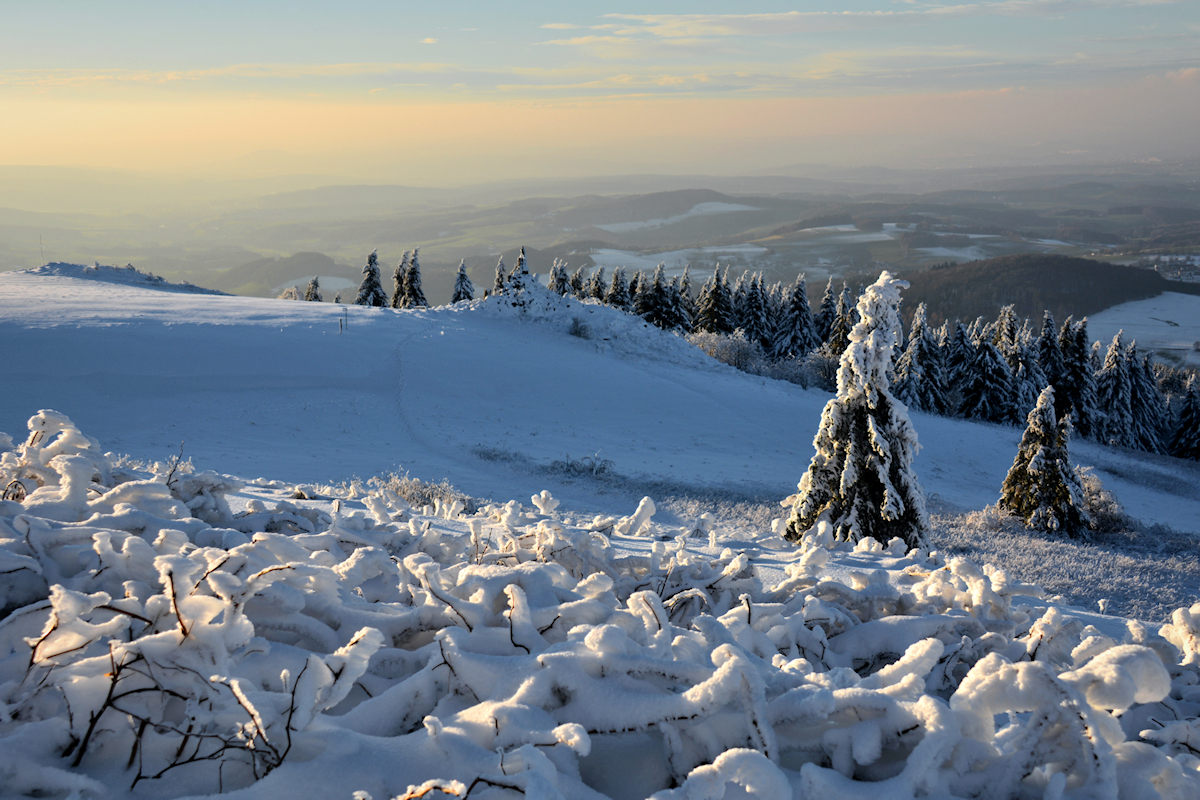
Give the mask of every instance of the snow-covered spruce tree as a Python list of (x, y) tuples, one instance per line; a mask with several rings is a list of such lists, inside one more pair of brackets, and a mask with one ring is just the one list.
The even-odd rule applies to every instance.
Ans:
[(897, 362), (894, 394), (909, 408), (933, 413), (944, 414), (948, 406), (944, 372), (939, 349), (927, 324), (926, 304), (920, 303), (914, 315), (910, 329), (908, 346)]
[(303, 300), (311, 302), (322, 302), (323, 298), (320, 291), (319, 276), (314, 276), (309, 282), (305, 291)]
[(735, 328), (745, 331), (747, 324), (747, 295), (749, 283), (748, 272), (744, 270), (734, 285), (731, 295)]
[(697, 303), (695, 326), (697, 331), (721, 334), (731, 334), (734, 329), (732, 299), (729, 294), (728, 287), (723, 279), (718, 265), (712, 277), (703, 284)]
[(600, 266), (592, 274), (585, 285), (584, 290), (585, 297), (591, 298), (596, 300), (602, 302), (607, 293), (608, 289), (604, 273), (604, 267)]
[(777, 359), (802, 357), (818, 347), (821, 342), (807, 296), (805, 276), (801, 272), (789, 291), (785, 292), (781, 320), (776, 332), (772, 353), (773, 357)]
[(928, 524), (922, 491), (911, 464), (918, 440), (905, 406), (891, 394), (888, 381), (899, 322), (900, 289), (909, 286), (886, 271), (858, 299), (860, 319), (850, 334), (850, 344), (840, 358), (837, 395), (826, 404), (814, 443), (815, 453), (798, 489), (785, 537), (796, 541), (821, 521), (828, 521), (838, 537), (857, 541), (868, 536), (884, 544), (898, 536), (910, 547), (924, 546)]
[(969, 366), (975, 355), (975, 348), (971, 341), (967, 327), (961, 322), (956, 322), (948, 348), (946, 356), (946, 376), (949, 389), (952, 394), (957, 393), (961, 388), (962, 383), (968, 372)]
[(1012, 419), (1012, 376), (1004, 359), (994, 344), (985, 337), (976, 347), (974, 357), (966, 369), (961, 384), (961, 395), (958, 413), (963, 417), (999, 423), (1009, 423)]
[(692, 315), (688, 305), (685, 301), (680, 286), (680, 278), (676, 277), (671, 279), (667, 285), (668, 311), (668, 317), (671, 329), (679, 330), (687, 334), (692, 332), (694, 328)]
[(298, 301), (302, 299), (301, 293), (299, 287), (294, 285), (289, 287), (279, 294), (276, 299), (289, 300), (294, 300)]
[(1013, 463), (1002, 485), (999, 505), (1022, 519), (1027, 527), (1074, 536), (1082, 534), (1090, 523), (1084, 505), (1083, 489), (1077, 474), (1069, 463), (1068, 442), (1071, 429), (1070, 416), (1057, 421), (1054, 408), (1054, 389), (1048, 385), (1040, 394), (1035, 408), (1029, 412), (1026, 428)]
[(368, 257), (367, 263), (362, 270), (364, 277), (360, 285), (354, 304), (373, 307), (387, 307), (388, 300), (382, 288), (378, 263), (377, 251), (373, 251)]
[(1063, 369), (1061, 381), (1068, 394), (1066, 399), (1056, 397), (1056, 414), (1059, 418), (1070, 412), (1075, 432), (1085, 438), (1097, 438), (1099, 428), (1100, 414), (1096, 398), (1096, 384), (1087, 337), (1087, 317), (1075, 323), (1069, 316), (1060, 331), (1059, 341), (1063, 356)]
[(494, 282), (492, 290), (492, 295), (497, 295), (503, 292), (508, 278), (508, 274), (503, 260), (503, 256), (501, 255), (496, 266)]
[(409, 265), (409, 260), (411, 255), (410, 251), (404, 251), (401, 259), (398, 263), (393, 274), (394, 287), (390, 302), (391, 308), (401, 309), (407, 307), (407, 300), (405, 292), (407, 281), (406, 277)]
[(750, 340), (758, 342), (763, 349), (769, 352), (771, 345), (773, 330), (769, 319), (767, 305), (768, 301), (765, 295), (760, 274), (756, 274), (751, 277), (746, 289), (743, 312), (743, 328)]
[(828, 280), (826, 288), (815, 318), (818, 334), (822, 342), (828, 341), (837, 313), (838, 296), (834, 290), (833, 278), (831, 274)]
[(628, 311), (630, 307), (630, 299), (627, 282), (624, 276), (624, 268), (616, 267), (613, 272), (612, 278), (609, 284), (608, 292), (604, 299), (605, 304), (621, 310)]
[(645, 275), (641, 270), (634, 272), (629, 281), (628, 291), (630, 300), (629, 312), (637, 314), (638, 302), (638, 297), (643, 291), (643, 286), (645, 282)]
[(1063, 356), (1058, 337), (1056, 325), (1053, 315), (1049, 310), (1044, 310), (1042, 328), (1036, 343), (1037, 360), (1047, 380), (1056, 388), (1056, 395), (1060, 390), (1060, 384), (1063, 367)]
[(648, 282), (646, 289), (640, 296), (644, 298), (643, 307), (636, 312), (649, 322), (662, 329), (669, 329), (673, 327), (671, 304), (668, 288), (669, 284), (665, 276), (665, 263), (660, 262)]
[(838, 296), (835, 315), (827, 336), (826, 341), (829, 351), (834, 357), (839, 357), (849, 344), (849, 335), (855, 324), (853, 310), (850, 305), (852, 300), (848, 286), (844, 285), (842, 293)]
[(1097, 438), (1104, 444), (1128, 447), (1132, 446), (1134, 439), (1131, 399), (1130, 370), (1125, 357), (1123, 341), (1123, 331), (1117, 331), (1107, 351), (1102, 369), (1096, 374), (1096, 388), (1097, 406), (1102, 411)]
[(1166, 426), (1165, 402), (1158, 389), (1149, 357), (1140, 357), (1136, 341), (1132, 341), (1126, 348), (1124, 356), (1129, 367), (1131, 404), (1131, 415), (1133, 422), (1133, 447), (1143, 451), (1153, 453), (1163, 453), (1162, 434)]
[(556, 294), (564, 296), (571, 291), (568, 275), (565, 268), (565, 263), (558, 259), (554, 259), (548, 279), (547, 288)]
[(1002, 307), (992, 329), (992, 341), (1007, 363), (1011, 373), (1015, 375), (1018, 370), (1021, 352), (1019, 334), (1019, 326), (1015, 310), (1015, 306), (1010, 304)]
[(456, 279), (451, 300), (452, 303), (466, 301), (470, 301), (474, 299), (474, 288), (465, 268), (465, 259), (461, 259), (460, 264)]
[(1168, 447), (1170, 455), (1181, 458), (1200, 460), (1200, 393), (1197, 386), (1197, 380), (1194, 378), (1188, 382)]
[(692, 289), (690, 274), (690, 263), (686, 264), (678, 285), (681, 300), (689, 322), (689, 331), (694, 325), (694, 321), (696, 317), (696, 307), (695, 296)]
[(418, 259), (419, 247), (413, 249), (409, 267), (405, 275), (404, 291), (406, 308), (421, 308), (428, 307), (428, 303), (423, 292), (419, 261)]
[(530, 279), (524, 247), (519, 250), (517, 262), (512, 271), (505, 281), (503, 293), (511, 295), (515, 297), (525, 291), (530, 283)]
[(585, 267), (581, 266), (571, 275), (569, 282), (572, 293), (577, 299), (583, 299), (585, 296), (585, 286), (586, 282)]

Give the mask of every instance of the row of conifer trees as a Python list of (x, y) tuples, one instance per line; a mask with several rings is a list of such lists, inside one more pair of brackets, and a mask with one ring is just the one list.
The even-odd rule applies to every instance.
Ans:
[[(1003, 307), (995, 321), (948, 322), (936, 328), (929, 325), (924, 303), (914, 313), (909, 333), (898, 342), (892, 383), (894, 395), (911, 409), (1011, 425), (1023, 424), (1045, 386), (1053, 386), (1056, 417), (1070, 416), (1077, 435), (1107, 444), (1200, 460), (1200, 388), (1181, 371), (1153, 363), (1119, 332), (1105, 351), (1100, 342), (1089, 343), (1086, 320), (1069, 318), (1059, 327), (1048, 310), (1038, 332), (1028, 319), (1018, 320), (1012, 305)], [(838, 292), (831, 277), (816, 311), (810, 306), (804, 274), (791, 285), (766, 284), (761, 274), (744, 273), (732, 284), (727, 268), (717, 267), (694, 296), (690, 268), (669, 279), (661, 262), (650, 276), (638, 270), (629, 279), (619, 267), (606, 279), (604, 267), (567, 274), (566, 263), (555, 259), (546, 283), (549, 291), (583, 300), (590, 299), (640, 316), (660, 328), (687, 333), (705, 333), (745, 338), (770, 361), (804, 360), (835, 365), (849, 343), (849, 334), (857, 321), (856, 296), (845, 283)], [(427, 307), (421, 284), (418, 249), (405, 252), (394, 273), (395, 288), (389, 301), (381, 285), (376, 253), (369, 256), (356, 304), (398, 308)], [(530, 280), (523, 248), (511, 272), (500, 258), (491, 293), (504, 292), (514, 279)], [(451, 302), (474, 299), (474, 288), (461, 262)]]

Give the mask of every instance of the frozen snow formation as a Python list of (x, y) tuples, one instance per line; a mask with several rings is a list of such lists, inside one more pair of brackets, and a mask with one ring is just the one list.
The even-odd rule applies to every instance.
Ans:
[(190, 797), (218, 794), (258, 798), (479, 797), (712, 799), (725, 797), (798, 798), (1200, 798), (1200, 604), (1180, 611), (1156, 633), (1131, 620), (1121, 641), (1055, 608), (1029, 613), (1038, 591), (997, 569), (873, 539), (839, 543), (825, 522), (793, 545), (766, 531), (758, 542), (786, 562), (781, 579), (767, 582), (748, 553), (717, 549), (710, 519), (708, 543), (655, 522), (656, 536), (631, 536), (650, 523), (651, 500), (623, 520), (573, 521), (546, 491), (533, 497), (534, 509), (511, 503), (464, 516), (461, 503), (419, 511), (381, 487), (359, 509), (323, 500), (292, 502), (281, 487), (269, 507), (234, 479), (173, 464), (155, 474), (122, 468), (61, 414), (45, 410), (33, 418), (25, 445), (0, 435), (0, 606), (0, 795), (7, 797)]

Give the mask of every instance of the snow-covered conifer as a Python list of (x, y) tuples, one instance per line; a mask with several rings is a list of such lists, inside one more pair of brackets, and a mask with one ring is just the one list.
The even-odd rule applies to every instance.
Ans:
[(1019, 424), (1034, 407), (1040, 394), (1041, 389), (1048, 385), (1052, 385), (1041, 368), (1035, 352), (1036, 340), (1030, 336), (1022, 338), (1018, 345), (1017, 370), (1013, 375), (1012, 424)]
[(1047, 379), (1056, 389), (1056, 396), (1061, 390), (1060, 383), (1063, 370), (1063, 356), (1058, 337), (1055, 320), (1050, 310), (1045, 310), (1041, 331), (1036, 343), (1038, 363)]
[(404, 299), (406, 308), (419, 308), (428, 307), (428, 303), (423, 292), (419, 261), (418, 259), (419, 247), (413, 249), (408, 269), (404, 277)]
[(1126, 346), (1124, 357), (1129, 369), (1130, 380), (1131, 416), (1133, 423), (1133, 447), (1151, 453), (1163, 453), (1162, 434), (1166, 425), (1165, 402), (1158, 390), (1149, 357), (1141, 357), (1138, 352), (1136, 340)]
[(1073, 429), (1083, 438), (1096, 438), (1099, 427), (1100, 413), (1096, 399), (1096, 385), (1087, 338), (1086, 317), (1076, 322), (1069, 316), (1060, 330), (1059, 342), (1063, 357), (1063, 369), (1060, 380), (1067, 397), (1063, 398), (1056, 397), (1056, 415), (1060, 418), (1067, 413), (1071, 414)]
[(687, 317), (691, 321), (689, 324), (689, 330), (694, 322), (696, 315), (696, 299), (691, 286), (690, 269), (690, 263), (685, 265), (683, 273), (680, 277), (678, 286), (681, 300), (683, 304)]
[(608, 290), (608, 286), (604, 274), (604, 267), (600, 266), (592, 274), (585, 285), (584, 291), (586, 296), (597, 300), (603, 302)]
[(926, 304), (920, 303), (914, 315), (910, 329), (908, 345), (896, 363), (894, 395), (912, 409), (942, 414), (947, 413), (947, 391), (940, 353), (933, 335), (927, 325)]
[(762, 284), (761, 275), (755, 274), (750, 279), (746, 286), (743, 300), (742, 319), (741, 326), (750, 341), (757, 342), (769, 353), (773, 331), (768, 315), (767, 303)]
[(1010, 304), (1002, 307), (992, 329), (992, 341), (1007, 363), (1012, 374), (1018, 371), (1021, 353), (1019, 333), (1019, 327), (1014, 305)]
[(608, 292), (604, 300), (607, 305), (621, 310), (628, 311), (631, 304), (628, 286), (622, 267), (615, 267), (613, 273), (612, 278), (609, 284)]
[(387, 307), (388, 303), (387, 298), (382, 288), (378, 263), (377, 251), (373, 251), (368, 257), (367, 263), (362, 270), (364, 276), (359, 288), (357, 296), (354, 303), (358, 305), (377, 307)]
[(801, 272), (791, 288), (785, 295), (781, 320), (776, 332), (772, 355), (777, 359), (801, 357), (816, 349), (821, 343), (807, 295), (805, 275)]
[(323, 298), (320, 291), (319, 276), (314, 276), (309, 282), (305, 290), (304, 297), (304, 301), (315, 302), (322, 302)]
[(838, 296), (835, 315), (826, 340), (830, 353), (836, 357), (840, 355), (849, 344), (849, 335), (854, 326), (854, 311), (850, 305), (852, 301), (848, 286), (844, 285), (843, 290)]
[(1168, 447), (1170, 455), (1181, 458), (1200, 460), (1200, 395), (1196, 378), (1192, 378), (1187, 384), (1179, 409)]
[(585, 267), (579, 266), (571, 276), (569, 282), (573, 295), (578, 299), (583, 299), (585, 296), (585, 286), (586, 284)]
[(565, 268), (565, 263), (558, 259), (554, 259), (549, 276), (547, 288), (556, 294), (564, 296), (571, 291), (568, 275)]
[(492, 289), (492, 295), (497, 295), (503, 292), (508, 278), (508, 274), (503, 260), (503, 256), (501, 255), (496, 266), (494, 282)]
[(837, 315), (838, 296), (834, 290), (833, 278), (831, 274), (828, 280), (826, 288), (815, 319), (818, 334), (823, 342), (827, 342)]
[(461, 259), (460, 264), (456, 279), (451, 300), (452, 303), (466, 301), (470, 301), (474, 299), (474, 288), (465, 268), (465, 259)]
[(922, 491), (911, 465), (918, 441), (905, 407), (891, 395), (888, 382), (899, 319), (900, 289), (908, 285), (884, 271), (858, 300), (860, 319), (850, 334), (850, 343), (840, 358), (837, 395), (826, 404), (814, 443), (815, 453), (799, 487), (785, 536), (796, 541), (821, 521), (827, 521), (839, 537), (856, 540), (871, 537), (883, 544), (898, 536), (910, 547), (923, 546), (928, 525)]
[(629, 281), (628, 291), (630, 300), (629, 312), (637, 314), (638, 297), (642, 292), (646, 277), (641, 270), (634, 272)]
[(1096, 393), (1097, 405), (1102, 414), (1096, 436), (1102, 443), (1127, 447), (1132, 446), (1134, 440), (1132, 415), (1130, 375), (1129, 365), (1125, 358), (1123, 339), (1123, 331), (1117, 331), (1107, 350), (1103, 366), (1096, 376)]
[(525, 291), (530, 283), (530, 279), (524, 247), (521, 247), (516, 264), (505, 282), (503, 290), (504, 293), (516, 296)]
[(961, 322), (956, 322), (948, 349), (946, 361), (946, 375), (951, 391), (956, 391), (961, 385), (969, 370), (969, 366), (975, 355), (975, 348), (971, 341), (967, 327)]
[(1026, 427), (1016, 457), (1003, 483), (999, 505), (1020, 517), (1027, 527), (1076, 536), (1085, 530), (1089, 522), (1083, 499), (1083, 489), (1076, 473), (1069, 463), (1068, 443), (1071, 427), (1070, 418), (1056, 419), (1054, 408), (1054, 389), (1048, 385), (1039, 395), (1035, 408), (1029, 412)]
[(729, 294), (727, 284), (724, 280), (718, 264), (713, 275), (702, 287), (697, 303), (695, 330), (721, 334), (731, 334), (734, 329), (732, 299)]
[(735, 327), (744, 331), (746, 330), (748, 323), (747, 295), (750, 282), (748, 270), (743, 272), (736, 281), (731, 295)]
[(302, 296), (299, 288), (296, 284), (287, 288), (277, 296), (277, 299), (288, 300), (301, 300)]
[(966, 368), (960, 384), (961, 395), (958, 414), (963, 417), (1001, 423), (1012, 422), (1012, 377), (1006, 362), (994, 344), (984, 337), (977, 346), (973, 358)]
[(394, 288), (390, 303), (391, 307), (400, 309), (408, 307), (406, 291), (407, 281), (407, 274), (409, 266), (409, 260), (411, 255), (410, 251), (405, 251), (402, 256), (395, 269), (393, 277), (394, 283)]

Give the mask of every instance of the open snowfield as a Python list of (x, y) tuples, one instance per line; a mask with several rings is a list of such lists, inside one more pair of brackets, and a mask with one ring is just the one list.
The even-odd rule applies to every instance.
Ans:
[(1196, 348), (1200, 340), (1200, 296), (1168, 292), (1153, 298), (1120, 304), (1089, 317), (1089, 334), (1094, 338), (1108, 343), (1119, 330), (1124, 330), (1124, 341), (1136, 340), (1141, 351), (1158, 353), (1158, 358), (1170, 363), (1200, 366), (1200, 349)]
[[(675, 337), (606, 307), (547, 299), (525, 315), (494, 300), (417, 312), (178, 293), (69, 275), (0, 273), (0, 427), (19, 445), (38, 408), (62, 412), (33, 421), (47, 433), (18, 456), (47, 481), (22, 504), (0, 504), (0, 569), (14, 613), (0, 621), (0, 796), (173, 797), (232, 792), (248, 798), (394, 796), (434, 778), (426, 796), (598, 798), (849, 797), (1175, 797), (1200, 797), (1198, 620), (1185, 613), (1146, 626), (1046, 599), (1024, 578), (917, 549), (838, 545), (814, 535), (800, 549), (772, 534), (770, 520), (805, 470), (826, 394), (733, 371)], [(994, 503), (1021, 431), (913, 414), (923, 447), (915, 466), (933, 508), (950, 517)], [(1198, 470), (1176, 460), (1072, 442), (1071, 449), (1144, 525), (1170, 526), (1178, 543), (1200, 527)], [(392, 484), (351, 483), (399, 470), (429, 483), (446, 479), (482, 507), (410, 504)], [(102, 451), (164, 463), (183, 445), (196, 470), (169, 490), (146, 471), (123, 473)], [(591, 338), (568, 335), (573, 317), (584, 321)]]

